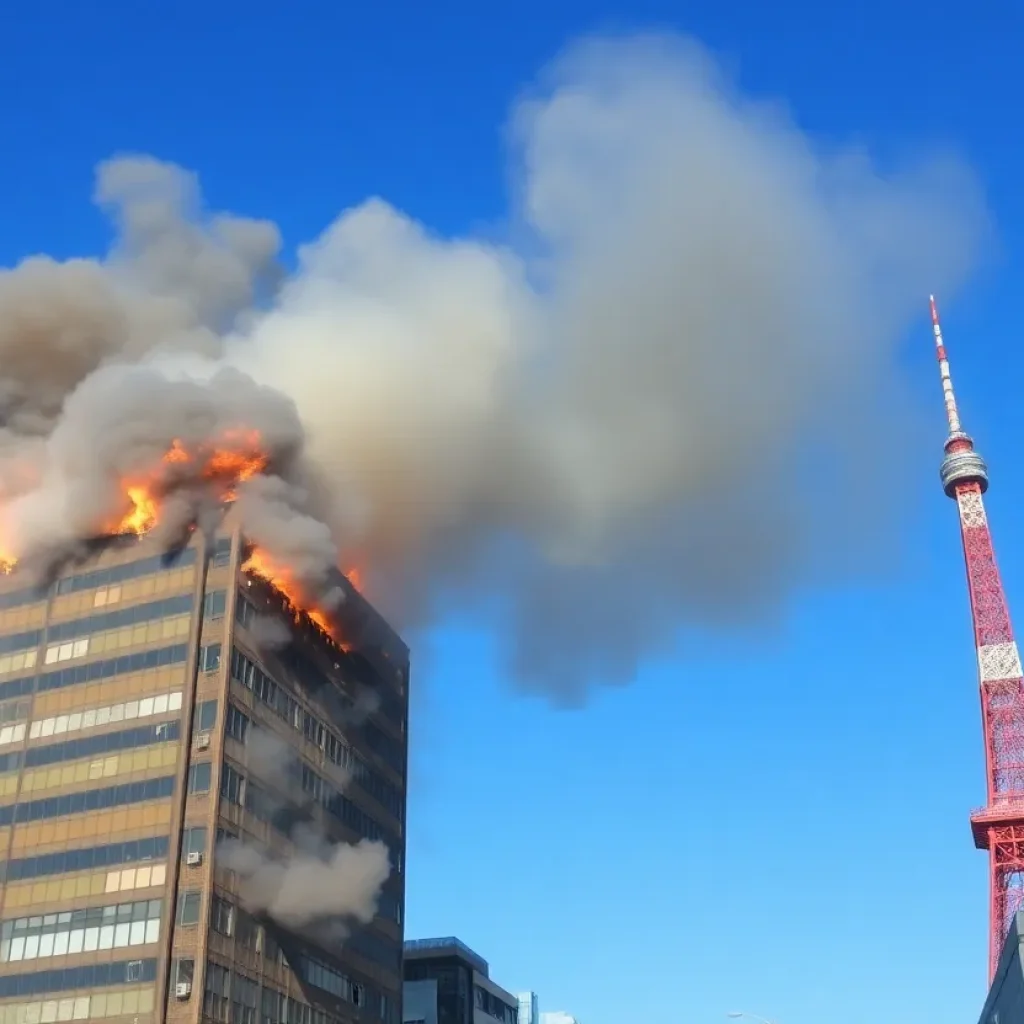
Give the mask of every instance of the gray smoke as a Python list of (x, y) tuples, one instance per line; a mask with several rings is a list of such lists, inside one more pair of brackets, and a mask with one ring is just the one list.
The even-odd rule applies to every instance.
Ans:
[[(114, 212), (122, 238), (104, 263), (29, 261), (0, 279), (0, 460), (7, 496), (5, 544), (77, 536), (108, 510), (56, 444), (66, 419), (83, 450), (96, 441), (84, 475), (124, 465), (137, 433), (110, 410), (79, 414), (93, 375), (154, 374), (219, 396), (217, 371), (230, 367), (269, 387), (233, 408), (291, 448), (281, 464), (239, 490), (243, 526), (317, 589), (334, 561), (367, 569), (373, 601), (403, 629), (427, 625), (445, 612), (466, 613), (496, 623), (517, 682), (572, 700), (592, 684), (628, 682), (641, 659), (671, 647), (684, 628), (734, 629), (776, 614), (799, 588), (836, 574), (870, 570), (871, 543), (893, 531), (899, 500), (880, 503), (863, 478), (865, 445), (886, 443), (871, 472), (898, 476), (908, 417), (898, 365), (902, 343), (932, 290), (948, 298), (968, 275), (988, 228), (984, 202), (969, 169), (942, 154), (884, 174), (860, 150), (826, 150), (800, 131), (780, 105), (744, 98), (699, 45), (671, 36), (590, 40), (569, 50), (515, 105), (509, 126), (516, 189), (506, 245), (479, 238), (444, 239), (378, 198), (347, 211), (300, 253), (297, 272), (283, 282), (274, 274), (277, 232), (266, 223), (203, 215), (193, 176), (139, 157), (103, 165), (97, 194)], [(52, 505), (32, 494), (87, 496)], [(186, 432), (191, 412), (184, 403), (173, 431)]]
[[(252, 913), (265, 912), (287, 928), (315, 926), (320, 933), (326, 927), (335, 941), (341, 941), (347, 933), (350, 921), (369, 923), (375, 916), (380, 890), (390, 874), (390, 860), (384, 843), (364, 840), (354, 844), (332, 842), (316, 821), (300, 821), (291, 828), (289, 851), (275, 853), (261, 846), (232, 838), (217, 844), (218, 865), (239, 874), (239, 895), (244, 907)], [(261, 783), (265, 801), (278, 811), (304, 803), (308, 799), (291, 770), (297, 758), (294, 749), (269, 731), (251, 726), (246, 733), (245, 764), (249, 778)]]

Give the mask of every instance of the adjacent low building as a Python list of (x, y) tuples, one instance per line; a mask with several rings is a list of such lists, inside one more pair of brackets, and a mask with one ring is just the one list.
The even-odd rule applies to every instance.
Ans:
[(518, 1024), (519, 1002), (517, 997), (491, 980), (488, 962), (455, 937), (445, 937), (404, 942), (403, 995), (403, 1024)]
[(979, 1024), (1017, 1024), (1024, 1021), (1024, 911), (1019, 911), (1013, 918), (983, 1010), (979, 1019)]

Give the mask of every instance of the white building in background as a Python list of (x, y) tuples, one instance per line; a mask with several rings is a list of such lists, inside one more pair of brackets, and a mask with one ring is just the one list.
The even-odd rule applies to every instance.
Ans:
[(540, 1024), (539, 1002), (537, 993), (530, 991), (517, 993), (518, 1007), (518, 1019), (517, 1024)]
[(580, 1024), (579, 1020), (565, 1011), (548, 1011), (540, 1014), (540, 1024)]

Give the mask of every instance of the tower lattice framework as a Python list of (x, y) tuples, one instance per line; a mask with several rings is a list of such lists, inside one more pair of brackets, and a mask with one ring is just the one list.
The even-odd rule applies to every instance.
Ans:
[(1015, 912), (1024, 902), (1024, 683), (1022, 665), (997, 564), (983, 498), (988, 486), (988, 470), (969, 435), (962, 430), (934, 296), (929, 302), (949, 428), (940, 474), (945, 494), (957, 501), (977, 653), (986, 767), (986, 806), (970, 815), (975, 847), (989, 851), (989, 977), (994, 975), (1004, 940)]

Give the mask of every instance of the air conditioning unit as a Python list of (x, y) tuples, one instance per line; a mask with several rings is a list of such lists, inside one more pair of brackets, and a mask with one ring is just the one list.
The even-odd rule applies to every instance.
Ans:
[(202, 863), (202, 853), (197, 851), (187, 853), (186, 862), (187, 866), (192, 867), (200, 866)]
[(210, 734), (207, 732), (200, 732), (196, 738), (196, 748), (199, 750), (205, 750), (209, 748), (210, 744)]
[(175, 995), (178, 1000), (186, 1000), (189, 998), (191, 991), (191, 983), (187, 982), (178, 982), (175, 987)]

